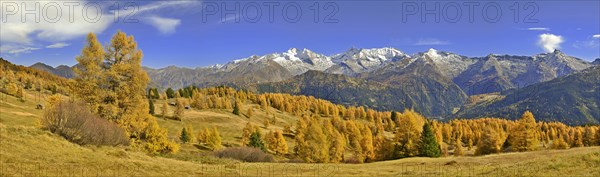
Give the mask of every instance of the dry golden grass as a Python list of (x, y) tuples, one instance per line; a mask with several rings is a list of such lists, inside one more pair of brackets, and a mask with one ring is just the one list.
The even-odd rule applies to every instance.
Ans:
[[(0, 176), (600, 176), (600, 147), (575, 148), (566, 150), (549, 150), (521, 153), (507, 153), (476, 157), (412, 158), (364, 164), (314, 164), (292, 163), (241, 163), (234, 160), (220, 159), (210, 156), (210, 152), (189, 144), (183, 145), (180, 153), (174, 155), (152, 156), (128, 147), (107, 147), (81, 146), (68, 142), (63, 138), (40, 129), (34, 125), (41, 114), (40, 110), (35, 109), (36, 101), (19, 102), (13, 96), (0, 100)], [(183, 125), (190, 124), (197, 131), (205, 127), (218, 126), (225, 143), (238, 144), (241, 130), (248, 121), (261, 126), (266, 114), (258, 109), (252, 118), (230, 114), (230, 110), (187, 110), (184, 118), (180, 121), (158, 119), (161, 126), (168, 128), (171, 137), (176, 139)], [(297, 120), (294, 116), (270, 110), (279, 119), (267, 129), (261, 130), (280, 129), (287, 124), (292, 124)], [(255, 105), (244, 105), (244, 110)], [(291, 146), (293, 140), (287, 139)]]

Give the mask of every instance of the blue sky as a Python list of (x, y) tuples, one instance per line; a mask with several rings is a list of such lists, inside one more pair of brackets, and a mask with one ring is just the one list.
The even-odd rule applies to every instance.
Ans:
[[(30, 65), (36, 62), (43, 62), (53, 66), (62, 64), (73, 65), (83, 45), (85, 34), (89, 32), (97, 33), (102, 43), (106, 43), (118, 29), (134, 36), (144, 53), (143, 65), (158, 68), (173, 65), (191, 67), (212, 65), (250, 56), (286, 51), (290, 48), (307, 48), (316, 52), (330, 55), (343, 52), (351, 47), (366, 48), (393, 47), (410, 54), (433, 48), (469, 56), (484, 56), (491, 53), (500, 54), (531, 55), (542, 53), (558, 48), (566, 54), (590, 60), (600, 57), (600, 1), (538, 1), (531, 3), (516, 1), (481, 1), (470, 4), (463, 1), (331, 1), (246, 1), (131, 1), (136, 10), (125, 10), (126, 3), (114, 1), (45, 1), (40, 4), (41, 23), (35, 23), (33, 15), (26, 15), (25, 23), (20, 15), (23, 6), (35, 7), (34, 2), (23, 3), (11, 1), (1, 1), (2, 23), (0, 28), (1, 56), (16, 64)], [(74, 7), (73, 22), (68, 17), (69, 7), (64, 2), (79, 3)], [(222, 15), (223, 8), (234, 9), (237, 2), (240, 10)], [(269, 6), (273, 9), (273, 21), (270, 21)], [(319, 9), (319, 16), (315, 22), (315, 9)], [(298, 17), (296, 9), (300, 9), (302, 15)], [(63, 11), (62, 16), (57, 16), (57, 11)], [(80, 13), (85, 9), (88, 17)], [(94, 18), (96, 14), (103, 14), (98, 18)], [(135, 20), (127, 23), (123, 19)], [(431, 13), (421, 13), (425, 9)], [(261, 11), (257, 13), (257, 5)], [(239, 22), (234, 21), (239, 16)]]

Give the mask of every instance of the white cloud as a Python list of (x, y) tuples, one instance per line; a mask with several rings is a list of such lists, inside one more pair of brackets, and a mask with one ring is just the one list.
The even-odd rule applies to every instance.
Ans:
[(56, 43), (46, 46), (46, 48), (62, 48), (70, 45), (71, 44), (60, 42), (58, 43)]
[(591, 36), (594, 38), (600, 38), (600, 34), (596, 34), (596, 35)]
[[(137, 8), (134, 13), (134, 15), (153, 14), (155, 14), (164, 9), (170, 9), (174, 12), (178, 12), (183, 10), (186, 9), (195, 9), (193, 8), (189, 8), (200, 4), (202, 2), (198, 1), (156, 1), (151, 3), (143, 5), (138, 5), (136, 2), (135, 5)], [(120, 9), (117, 14), (120, 16), (125, 16), (129, 15), (134, 11), (130, 10), (128, 10)], [(113, 11), (109, 11), (112, 13), (115, 13), (114, 9)]]
[(5, 53), (14, 55), (18, 55), (23, 54), (30, 53), (35, 50), (39, 50), (41, 48), (26, 46), (12, 45), (8, 44), (4, 44), (0, 46), (0, 53)]
[(560, 48), (560, 44), (564, 41), (562, 36), (546, 33), (544, 34), (542, 34), (539, 36), (538, 45), (539, 46), (547, 52), (552, 52), (556, 49), (558, 49)]
[[(7, 0), (3, 0), (0, 4), (0, 11), (3, 17), (0, 20), (0, 43), (2, 43), (1, 49), (7, 54), (13, 54), (28, 53), (32, 51), (41, 49), (33, 46), (42, 46), (41, 43), (49, 42), (54, 44), (45, 47), (48, 48), (56, 48), (65, 47), (64, 42), (69, 40), (81, 38), (90, 32), (95, 33), (100, 33), (104, 31), (111, 25), (115, 24), (115, 11), (111, 11), (109, 6), (114, 4), (98, 1), (75, 0), (65, 1), (57, 0), (35, 1)], [(139, 2), (133, 2), (137, 8), (132, 17), (128, 17), (142, 20), (146, 20), (164, 34), (173, 33), (181, 21), (177, 19), (163, 18), (157, 16), (158, 13), (173, 13), (184, 14), (196, 8), (192, 8), (199, 4), (201, 1), (156, 1), (151, 3)], [(40, 14), (39, 22), (36, 22), (34, 15), (27, 15), (24, 23), (22, 22), (21, 11), (24, 4), (26, 9), (32, 9), (36, 7), (43, 10), (38, 10)], [(118, 23), (122, 23), (124, 15), (132, 15), (130, 11), (119, 11), (118, 16), (122, 17)], [(16, 13), (13, 16), (12, 9), (17, 9)], [(73, 9), (69, 6), (74, 4)]]
[(550, 29), (549, 28), (539, 27), (534, 27), (530, 28), (527, 28), (527, 30), (534, 31), (550, 31)]
[[(1, 22), (2, 30), (0, 30), (0, 42), (8, 42), (24, 44), (29, 44), (35, 40), (39, 40), (55, 42), (63, 41), (73, 39), (84, 35), (90, 32), (98, 33), (104, 31), (111, 23), (112, 17), (102, 13), (101, 9), (93, 8), (96, 6), (83, 6), (87, 3), (79, 0), (73, 1), (68, 1), (68, 3), (76, 3), (72, 13), (70, 7), (65, 5), (66, 1), (12, 1), (8, 0), (0, 4), (0, 8), (4, 10), (3, 15), (5, 17)], [(35, 7), (37, 2), (39, 9), (45, 8), (46, 10), (38, 10), (40, 18), (37, 23), (34, 15), (27, 15), (26, 19), (22, 19), (20, 10), (27, 8), (32, 9)], [(13, 9), (17, 7), (16, 14), (13, 15), (5, 9)], [(82, 15), (85, 9), (87, 16)], [(101, 17), (96, 18), (98, 14), (102, 14)], [(70, 17), (73, 17), (71, 22)]]
[(417, 42), (412, 45), (448, 45), (449, 43), (450, 42), (439, 40), (440, 39), (431, 38), (427, 38), (425, 39), (421, 39), (417, 40)]
[(180, 25), (181, 24), (181, 20), (177, 19), (160, 17), (156, 16), (151, 16), (146, 19), (148, 20), (147, 22), (151, 25), (158, 29), (161, 34), (171, 34), (175, 32), (176, 27)]

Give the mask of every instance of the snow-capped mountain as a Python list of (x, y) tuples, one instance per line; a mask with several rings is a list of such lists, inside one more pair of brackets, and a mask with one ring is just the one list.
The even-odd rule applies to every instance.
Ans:
[(334, 64), (329, 57), (321, 54), (316, 53), (307, 49), (300, 50), (296, 48), (292, 48), (287, 51), (282, 53), (275, 53), (269, 54), (262, 56), (256, 56), (256, 55), (246, 58), (234, 60), (224, 65), (219, 67), (220, 70), (227, 72), (229, 72), (237, 68), (241, 65), (250, 64), (263, 64), (270, 61), (274, 62), (278, 64), (282, 67), (288, 70), (292, 75), (296, 75), (301, 74), (309, 70), (315, 70), (322, 71), (330, 67)]
[(335, 64), (330, 68), (325, 71), (327, 72), (337, 74), (353, 75), (374, 70), (383, 66), (387, 63), (396, 61), (404, 59), (410, 57), (402, 52), (394, 48), (381, 48), (363, 49), (351, 48), (345, 52), (340, 54), (333, 55), (331, 58)]
[[(331, 74), (342, 74), (348, 76), (369, 78), (376, 77), (385, 83), (401, 83), (403, 79), (410, 77), (424, 77), (434, 72), (459, 86), (467, 95), (495, 92), (513, 88), (520, 88), (530, 85), (551, 80), (563, 76), (586, 69), (596, 64), (600, 64), (600, 58), (592, 63), (578, 58), (569, 56), (558, 50), (550, 53), (544, 53), (531, 56), (499, 55), (493, 54), (483, 57), (468, 57), (448, 52), (433, 49), (409, 55), (395, 48), (378, 48), (364, 49), (352, 48), (342, 53), (329, 56), (317, 53), (307, 49), (292, 48), (284, 52), (267, 54), (262, 56), (254, 55), (249, 57), (231, 61), (225, 64), (218, 64), (206, 67), (188, 68), (172, 66), (160, 69), (144, 68), (152, 80), (152, 87), (168, 88), (166, 87), (178, 88), (189, 85), (234, 83), (239, 84), (259, 83), (283, 81), (312, 70), (320, 71)], [(49, 71), (64, 77), (73, 77), (72, 67), (66, 66), (55, 68), (38, 63), (30, 67)], [(434, 76), (435, 80), (442, 81), (440, 77)]]
[(558, 77), (566, 75), (571, 73), (575, 71), (579, 71), (587, 68), (591, 66), (592, 64), (588, 62), (578, 58), (568, 56), (557, 49), (554, 52), (550, 53), (539, 54), (532, 57), (535, 60), (540, 60), (547, 66), (551, 68), (556, 71), (556, 76)]
[(318, 54), (307, 49), (300, 50), (293, 48), (286, 52), (279, 54), (274, 54), (269, 57), (274, 57), (272, 60), (276, 62), (285, 68), (289, 71), (294, 75), (298, 75), (303, 73), (309, 70), (314, 70), (323, 71), (328, 68), (334, 65), (334, 64), (330, 58), (324, 55)]
[(428, 51), (420, 53), (414, 55), (413, 58), (426, 58), (430, 60), (439, 70), (442, 74), (449, 78), (453, 78), (457, 76), (461, 73), (468, 69), (468, 67), (476, 62), (476, 60), (468, 57), (462, 56), (452, 53), (440, 51), (433, 49), (429, 49)]

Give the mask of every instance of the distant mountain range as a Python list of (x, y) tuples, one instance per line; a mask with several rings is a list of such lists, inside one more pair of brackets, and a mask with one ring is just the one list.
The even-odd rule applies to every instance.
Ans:
[[(205, 67), (187, 68), (172, 66), (159, 69), (145, 68), (152, 81), (150, 86), (164, 89), (170, 87), (175, 89), (190, 85), (205, 86), (227, 85), (262, 92), (278, 92), (309, 95), (348, 105), (363, 105), (382, 110), (401, 110), (405, 108), (412, 108), (430, 117), (474, 116), (466, 105), (470, 96), (482, 94), (497, 93), (505, 94), (511, 90), (516, 90), (572, 74), (600, 64), (600, 59), (592, 62), (569, 56), (556, 49), (553, 53), (544, 53), (531, 56), (499, 55), (493, 54), (483, 57), (470, 57), (434, 49), (410, 55), (394, 48), (385, 48), (363, 49), (352, 48), (342, 53), (329, 56), (317, 53), (307, 49), (293, 48), (285, 52), (245, 58), (222, 64)], [(39, 63), (32, 66), (68, 78), (74, 75), (66, 66), (54, 68)]]
[(60, 65), (55, 68), (53, 67), (40, 62), (38, 62), (28, 67), (32, 68), (45, 71), (59, 76), (67, 78), (71, 78), (75, 76), (75, 71), (74, 73), (73, 68), (65, 65)]
[(538, 117), (548, 121), (557, 121), (573, 125), (590, 124), (596, 124), (600, 123), (600, 66), (595, 66), (573, 74), (546, 82), (531, 85), (521, 89), (513, 89), (500, 93), (496, 99), (492, 99), (462, 108), (454, 117), (472, 118), (485, 117), (500, 117), (513, 119), (517, 119), (523, 111), (530, 110)]

